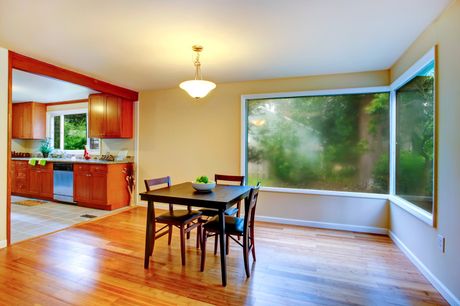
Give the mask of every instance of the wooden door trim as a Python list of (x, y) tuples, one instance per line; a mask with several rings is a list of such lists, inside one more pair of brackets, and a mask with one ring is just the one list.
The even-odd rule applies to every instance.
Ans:
[(13, 67), (12, 54), (13, 53), (9, 52), (8, 57), (8, 118), (8, 128), (7, 135), (8, 133), (7, 150), (7, 202), (6, 200), (7, 206), (7, 245), (11, 245), (11, 169), (12, 165), (11, 152), (12, 130), (12, 71)]
[(28, 72), (47, 76), (83, 86), (88, 87), (94, 90), (114, 95), (133, 101), (138, 101), (138, 92), (118, 86), (102, 81), (93, 78), (82, 74), (47, 63), (10, 51), (9, 50), (10, 58), (10, 62), (12, 62), (12, 68)]

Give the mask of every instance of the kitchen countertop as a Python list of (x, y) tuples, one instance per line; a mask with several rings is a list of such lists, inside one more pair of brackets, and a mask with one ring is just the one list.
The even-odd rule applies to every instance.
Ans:
[(84, 160), (86, 159), (75, 159), (55, 158), (44, 158), (32, 157), (28, 158), (20, 157), (13, 157), (12, 160), (27, 161), (28, 161), (33, 158), (39, 160), (45, 159), (48, 163), (49, 162), (77, 163), (96, 164), (119, 164), (132, 163), (132, 161), (125, 160), (119, 161), (108, 161), (96, 159)]

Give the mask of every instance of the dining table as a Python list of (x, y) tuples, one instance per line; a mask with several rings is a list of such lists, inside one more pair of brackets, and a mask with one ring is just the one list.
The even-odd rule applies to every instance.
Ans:
[(148, 205), (147, 212), (145, 246), (144, 268), (148, 270), (151, 257), (150, 252), (152, 245), (153, 236), (155, 232), (153, 225), (155, 217), (155, 203), (164, 203), (198, 207), (216, 210), (219, 220), (219, 239), (220, 251), (221, 269), (222, 285), (226, 286), (227, 282), (226, 263), (225, 215), (225, 211), (244, 199), (245, 205), (245, 210), (249, 205), (249, 195), (251, 188), (250, 186), (218, 185), (210, 192), (200, 192), (195, 190), (190, 182), (186, 182), (171, 186), (140, 193), (141, 200), (147, 201)]

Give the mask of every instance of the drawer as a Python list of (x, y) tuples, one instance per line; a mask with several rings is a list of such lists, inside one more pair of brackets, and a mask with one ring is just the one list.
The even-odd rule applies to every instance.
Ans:
[(15, 177), (18, 179), (26, 179), (27, 177), (27, 172), (25, 171), (16, 171), (15, 173)]
[(17, 169), (26, 169), (28, 166), (28, 162), (26, 161), (13, 161), (14, 167)]
[(107, 170), (107, 165), (91, 165), (91, 172), (94, 173), (107, 173), (108, 169)]
[(90, 165), (84, 164), (74, 164), (74, 171), (81, 172), (90, 172)]
[(49, 171), (53, 171), (53, 165), (52, 163), (48, 163), (44, 166), (39, 165), (37, 161), (37, 164), (34, 166), (28, 165), (30, 169), (30, 170), (35, 171), (44, 171), (48, 172)]

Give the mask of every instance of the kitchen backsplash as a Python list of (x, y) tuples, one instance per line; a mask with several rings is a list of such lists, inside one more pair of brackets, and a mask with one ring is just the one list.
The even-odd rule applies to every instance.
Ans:
[[(120, 151), (127, 150), (129, 156), (134, 156), (134, 139), (102, 139), (101, 143), (102, 155), (109, 153), (116, 155)], [(34, 154), (38, 154), (41, 141), (39, 140), (30, 140), (12, 139), (12, 145), (11, 150), (17, 152), (21, 152)]]

